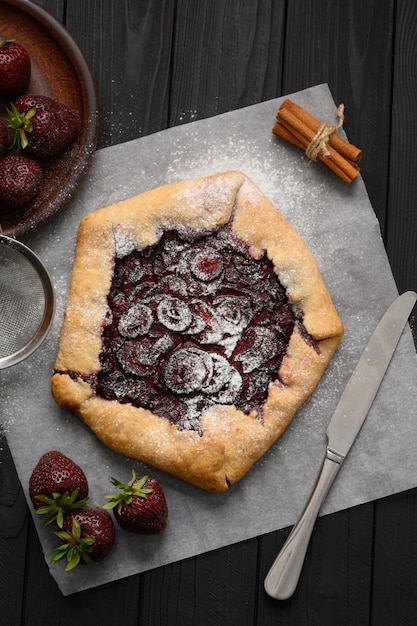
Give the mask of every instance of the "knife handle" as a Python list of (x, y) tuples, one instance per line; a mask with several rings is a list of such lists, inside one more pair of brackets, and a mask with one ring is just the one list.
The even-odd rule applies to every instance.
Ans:
[(313, 528), (321, 506), (340, 468), (344, 458), (336, 455), (329, 451), (323, 462), (315, 485), (305, 508), (298, 521), (293, 528), (267, 575), (264, 584), (266, 593), (277, 599), (282, 600), (289, 598), (295, 591), (299, 578)]

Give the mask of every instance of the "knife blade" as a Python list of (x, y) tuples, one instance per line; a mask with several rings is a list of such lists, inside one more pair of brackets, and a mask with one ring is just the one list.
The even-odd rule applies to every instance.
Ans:
[(264, 589), (272, 597), (282, 600), (289, 598), (295, 592), (313, 528), (322, 504), (326, 497), (332, 484), (360, 430), (368, 414), (417, 299), (416, 292), (408, 291), (397, 297), (388, 309), (375, 329), (346, 386), (327, 428), (327, 444), (326, 453), (317, 479), (309, 499), (299, 519), (293, 528), (265, 578)]

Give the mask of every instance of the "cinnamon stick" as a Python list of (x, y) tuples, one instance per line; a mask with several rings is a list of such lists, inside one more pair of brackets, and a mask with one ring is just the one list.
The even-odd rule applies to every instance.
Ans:
[[(273, 128), (273, 133), (290, 143), (300, 148), (305, 151), (309, 143), (299, 136), (297, 136), (289, 131), (288, 131), (286, 127), (279, 123), (276, 123)], [(353, 179), (351, 176), (346, 175), (346, 173), (338, 167), (335, 163), (324, 157), (319, 157), (319, 159), (325, 163), (328, 167), (346, 183), (351, 183)], [(359, 174), (359, 168), (356, 173)]]
[[(319, 121), (290, 100), (286, 100), (280, 108), (276, 116), (277, 120), (272, 130), (278, 136), (306, 151), (322, 126)], [(324, 163), (346, 183), (351, 183), (358, 175), (360, 171), (357, 164), (361, 157), (362, 151), (332, 132), (325, 147), (326, 154), (319, 152), (317, 158)], [(328, 127), (331, 131), (336, 127)]]
[[(354, 163), (359, 163), (362, 156), (362, 150), (351, 144), (342, 137), (334, 132), (329, 141), (329, 144), (343, 156), (348, 160)], [(321, 122), (307, 111), (292, 101), (288, 99), (283, 102), (280, 109), (281, 111), (287, 109), (297, 116), (303, 124), (311, 129), (316, 134), (321, 126)]]
[[(313, 139), (315, 135), (314, 131), (311, 131), (309, 127), (305, 126), (295, 115), (285, 108), (284, 110), (280, 112), (279, 121), (303, 143), (304, 143), (306, 148)], [(333, 163), (338, 169), (343, 171), (350, 183), (356, 178), (359, 172), (356, 166), (353, 165), (336, 151), (332, 146), (328, 145), (327, 148), (330, 156), (325, 156), (319, 155), (318, 158), (332, 169)]]

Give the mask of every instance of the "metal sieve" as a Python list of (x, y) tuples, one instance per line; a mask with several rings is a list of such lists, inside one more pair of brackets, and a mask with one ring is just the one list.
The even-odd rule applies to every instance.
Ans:
[(22, 243), (1, 233), (0, 227), (0, 370), (16, 364), (31, 354), (40, 344), (46, 336), (54, 314), (55, 302), (54, 292), (50, 276), (45, 267), (35, 253)]

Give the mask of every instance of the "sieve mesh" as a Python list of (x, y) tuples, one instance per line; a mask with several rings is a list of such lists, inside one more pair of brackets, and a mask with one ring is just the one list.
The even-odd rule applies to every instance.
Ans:
[(28, 355), (38, 345), (48, 326), (51, 318), (52, 312), (51, 297), (53, 301), (49, 278), (43, 266), (34, 254), (22, 244), (9, 239), (3, 236), (0, 241), (0, 269), (0, 367), (11, 365)]

